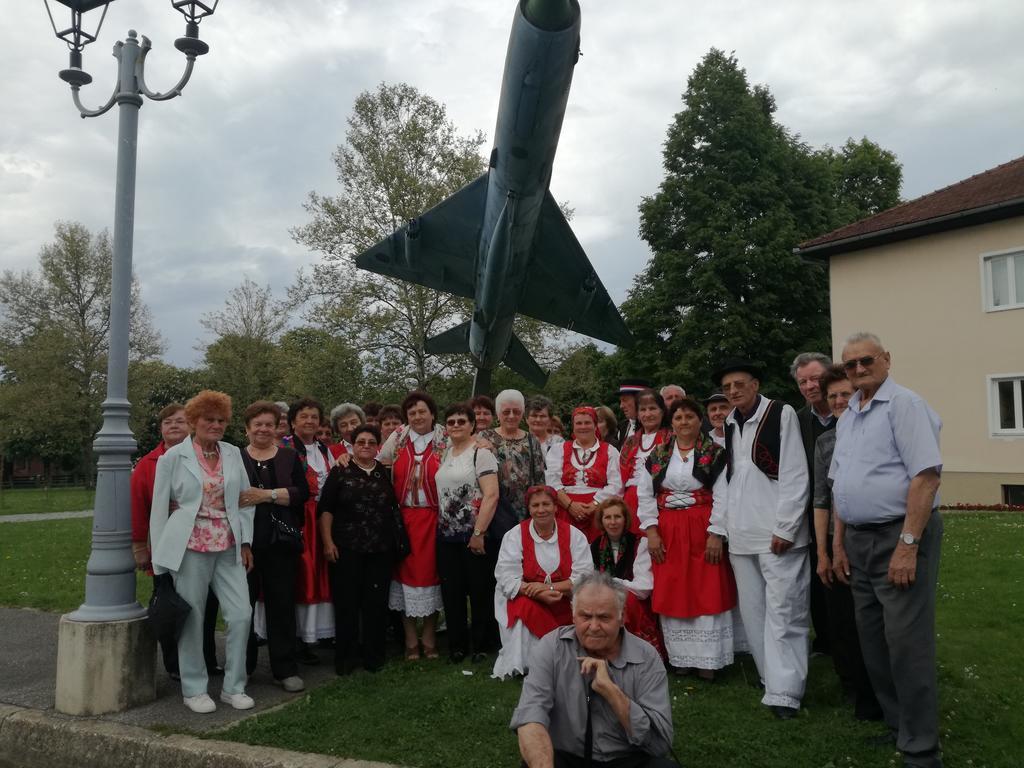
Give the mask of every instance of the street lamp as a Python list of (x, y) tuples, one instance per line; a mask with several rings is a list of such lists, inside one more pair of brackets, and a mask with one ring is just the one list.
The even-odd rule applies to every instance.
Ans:
[[(111, 0), (54, 0), (70, 12), (70, 26), (59, 30), (48, 0), (43, 0), (56, 36), (70, 47), (69, 67), (58, 74), (70, 86), (74, 103), (82, 118), (95, 117), (119, 106), (107, 395), (102, 405), (103, 423), (93, 445), (98, 458), (91, 552), (86, 569), (85, 603), (61, 619), (58, 653), (57, 709), (70, 714), (95, 714), (123, 709), (155, 698), (153, 644), (145, 626), (145, 611), (135, 597), (135, 565), (131, 550), (130, 481), (131, 459), (137, 447), (129, 426), (130, 405), (127, 399), (130, 302), (138, 125), (138, 114), (144, 97), (160, 102), (180, 95), (191, 76), (196, 58), (208, 52), (209, 46), (198, 37), (200, 20), (214, 13), (219, 0), (171, 0), (171, 6), (186, 18), (186, 31), (174, 44), (186, 57), (185, 70), (177, 83), (165, 93), (150, 91), (145, 82), (144, 67), (152, 43), (143, 35), (140, 44), (135, 30), (129, 30), (127, 40), (115, 42), (112, 55), (119, 61), (118, 76), (112, 95), (103, 106), (91, 110), (82, 105), (78, 91), (93, 79), (82, 67), (82, 50), (97, 38)], [(137, 678), (148, 668), (148, 684)]]

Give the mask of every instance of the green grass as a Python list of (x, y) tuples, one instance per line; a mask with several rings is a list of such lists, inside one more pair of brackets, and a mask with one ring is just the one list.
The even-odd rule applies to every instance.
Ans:
[[(516, 740), (507, 727), (521, 684), (489, 679), (490, 665), (468, 666), (473, 677), (442, 661), (393, 662), (376, 676), (360, 672), (309, 693), (288, 706), (243, 722), (215, 737), (257, 744), (428, 768), (518, 766)], [(1020, 653), (1024, 624), (1024, 514), (970, 515), (947, 515), (938, 601), (938, 638), (942, 733), (947, 767), (1014, 768), (1024, 763), (1024, 654)], [(749, 766), (753, 768), (885, 768), (901, 764), (893, 749), (868, 746), (864, 740), (882, 731), (877, 724), (857, 723), (844, 703), (828, 658), (813, 658), (804, 706), (798, 719), (784, 724), (773, 719), (759, 703), (759, 693), (747, 683), (757, 677), (748, 656), (709, 685), (690, 678), (671, 678), (677, 753), (685, 767)], [(0, 525), (0, 603), (65, 611), (81, 603), (84, 566), (89, 551), (89, 519)], [(139, 578), (140, 601), (148, 600), (149, 578)]]
[(0, 492), (0, 515), (59, 512), (89, 510), (93, 509), (94, 491), (83, 488), (33, 488), (31, 489), (5, 489)]
[[(0, 523), (0, 605), (35, 608), (63, 613), (76, 609), (84, 600), (85, 567), (90, 553), (92, 520), (87, 518), (22, 523)], [(144, 606), (148, 603), (151, 592), (151, 578), (140, 574), (137, 578), (137, 596)]]

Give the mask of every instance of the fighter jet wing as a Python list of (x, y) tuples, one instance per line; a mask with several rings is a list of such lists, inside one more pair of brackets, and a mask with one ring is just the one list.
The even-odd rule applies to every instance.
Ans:
[(486, 200), (487, 177), (486, 173), (357, 257), (354, 261), (358, 267), (380, 274), (472, 299), (474, 295), (475, 262)]
[(621, 346), (632, 346), (632, 336), (549, 190), (541, 207), (527, 281), (517, 311), (534, 318)]

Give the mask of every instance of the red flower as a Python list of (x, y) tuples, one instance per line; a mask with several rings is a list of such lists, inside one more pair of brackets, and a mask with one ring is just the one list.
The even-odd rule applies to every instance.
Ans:
[(707, 466), (712, 463), (712, 459), (710, 455), (706, 455), (701, 456), (698, 463), (703, 466)]

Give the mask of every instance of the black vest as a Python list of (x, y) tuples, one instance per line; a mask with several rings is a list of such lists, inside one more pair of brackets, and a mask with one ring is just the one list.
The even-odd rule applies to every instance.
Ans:
[[(778, 480), (781, 445), (781, 416), (784, 404), (774, 400), (769, 400), (761, 419), (758, 423), (752, 447), (752, 461), (769, 479)], [(727, 464), (727, 479), (731, 480), (733, 468), (733, 458), (732, 437), (735, 431), (735, 423), (727, 423), (725, 431), (725, 445)]]

